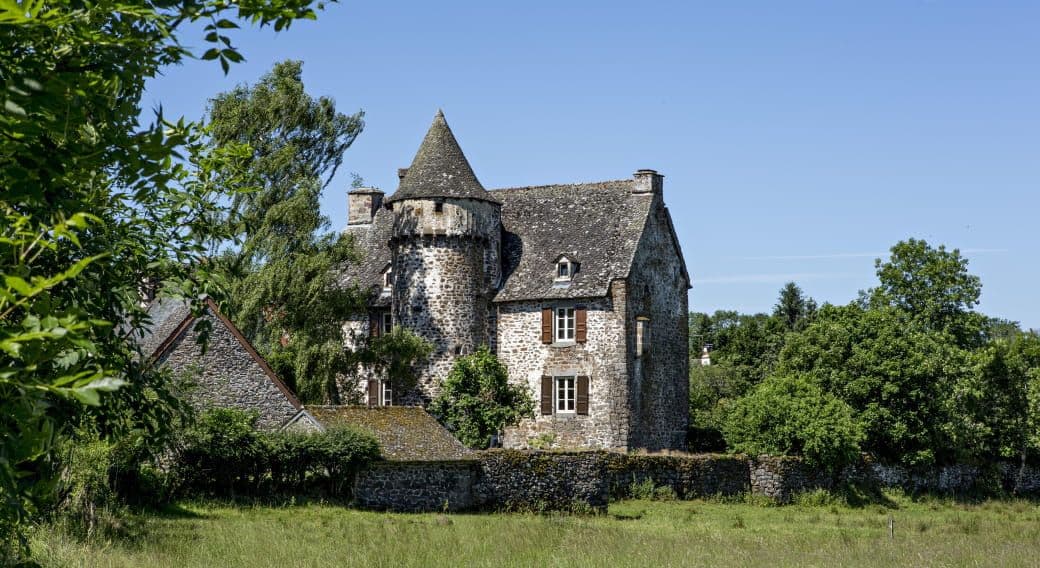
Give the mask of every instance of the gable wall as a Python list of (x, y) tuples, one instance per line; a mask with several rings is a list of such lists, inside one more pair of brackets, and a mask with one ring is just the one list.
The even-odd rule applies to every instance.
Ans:
[(254, 410), (259, 411), (258, 427), (275, 431), (295, 416), (300, 411), (272, 381), (231, 332), (218, 318), (208, 316), (213, 325), (205, 355), (197, 343), (198, 331), (198, 319), (187, 328), (156, 364), (172, 370), (176, 379), (184, 379), (195, 386), (188, 387), (187, 398), (196, 409), (214, 408), (235, 408), (248, 411)]
[[(631, 447), (653, 449), (683, 449), (688, 425), (688, 309), (687, 284), (683, 274), (680, 254), (673, 241), (666, 210), (660, 196), (656, 193), (647, 225), (638, 245), (629, 278), (629, 299), (626, 317), (628, 322), (627, 347), (631, 398), (632, 428)], [(636, 357), (636, 321), (637, 317), (649, 317), (651, 346), (649, 355)]]

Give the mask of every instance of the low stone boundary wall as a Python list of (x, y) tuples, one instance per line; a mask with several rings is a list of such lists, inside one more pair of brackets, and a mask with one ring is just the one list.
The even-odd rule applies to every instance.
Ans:
[(985, 467), (957, 465), (920, 470), (863, 461), (834, 475), (815, 469), (794, 457), (703, 455), (646, 455), (593, 451), (566, 452), (510, 450), (477, 451), (472, 459), (437, 462), (410, 462), (382, 461), (371, 464), (356, 477), (354, 488), (355, 502), (365, 508), (399, 511), (457, 511), (478, 509), (516, 511), (604, 511), (610, 499), (630, 498), (633, 485), (651, 481), (655, 487), (670, 487), (680, 499), (751, 493), (785, 503), (799, 493), (820, 489), (832, 489), (851, 480), (866, 487), (899, 487), (910, 492), (931, 492), (961, 494), (1000, 487), (1006, 491), (1023, 494), (1040, 493), (1040, 467), (1005, 463)]
[(474, 485), (480, 473), (479, 463), (472, 461), (460, 460), (443, 462), (417, 462), (381, 461), (372, 463), (357, 475), (354, 485), (354, 496), (356, 504), (364, 508), (404, 512), (459, 511), (471, 509), (475, 506)]
[(689, 499), (719, 495), (728, 496), (744, 493), (750, 489), (748, 474), (748, 460), (741, 456), (708, 454), (688, 455), (647, 455), (614, 453), (606, 455), (608, 474), (609, 493), (612, 499), (623, 499), (631, 496), (631, 489), (634, 484), (640, 484), (650, 480), (655, 487), (670, 487), (679, 499)]
[(482, 471), (475, 488), (478, 504), (484, 508), (500, 510), (528, 510), (537, 511), (560, 510), (604, 510), (608, 502), (608, 482), (606, 452), (554, 452), (507, 450), (488, 450), (476, 454)]

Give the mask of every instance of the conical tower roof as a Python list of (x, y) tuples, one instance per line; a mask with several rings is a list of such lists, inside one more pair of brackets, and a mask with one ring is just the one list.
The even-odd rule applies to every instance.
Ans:
[(439, 110), (411, 165), (408, 169), (397, 190), (386, 202), (390, 202), (408, 199), (448, 198), (468, 198), (498, 203), (479, 182), (446, 121), (442, 112)]

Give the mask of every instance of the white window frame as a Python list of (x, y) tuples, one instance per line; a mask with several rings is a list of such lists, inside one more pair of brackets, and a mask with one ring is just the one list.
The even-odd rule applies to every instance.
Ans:
[(568, 258), (564, 257), (558, 260), (556, 266), (556, 270), (555, 281), (568, 281), (572, 279), (574, 265)]
[(379, 380), (379, 406), (392, 406), (393, 404), (392, 384), (390, 380), (384, 380)]
[(572, 306), (554, 308), (554, 313), (553, 338), (556, 343), (574, 343), (576, 339), (576, 308)]
[(564, 376), (555, 376), (553, 384), (553, 406), (555, 414), (576, 414), (577, 386), (577, 377), (574, 375), (566, 375)]
[(391, 312), (387, 311), (388, 312), (383, 312), (381, 319), (382, 330), (381, 331), (384, 335), (392, 331), (392, 317)]
[(384, 270), (383, 275), (383, 289), (388, 290), (392, 288), (393, 281), (392, 280), (392, 267), (389, 267)]

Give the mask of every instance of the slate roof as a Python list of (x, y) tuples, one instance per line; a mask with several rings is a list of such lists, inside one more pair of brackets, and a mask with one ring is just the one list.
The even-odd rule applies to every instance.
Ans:
[(306, 410), (326, 427), (341, 425), (357, 427), (369, 431), (378, 439), (384, 459), (399, 461), (442, 461), (455, 460), (469, 456), (473, 453), (466, 448), (428, 413), (421, 407), (409, 406), (368, 407), (363, 406), (305, 406)]
[[(611, 280), (627, 277), (650, 210), (652, 198), (650, 194), (632, 194), (633, 179), (591, 183), (550, 185), (490, 190), (502, 205), (503, 241), (502, 245), (503, 283), (494, 299), (495, 302), (529, 300), (602, 297), (608, 295)], [(389, 305), (389, 296), (382, 294), (382, 273), (391, 258), (388, 242), (392, 233), (393, 212), (381, 208), (370, 225), (350, 226), (346, 230), (355, 237), (362, 259), (348, 266), (341, 278), (342, 285), (355, 283), (370, 290), (369, 304), (376, 307)], [(579, 265), (570, 282), (555, 282), (556, 261), (562, 254)]]
[[(490, 192), (502, 201), (503, 244), (502, 248), (504, 281), (494, 301), (600, 297), (608, 295), (611, 280), (627, 277), (652, 204), (652, 194), (632, 194), (633, 179), (593, 183), (552, 185), (495, 190)], [(556, 261), (561, 255), (579, 265), (570, 282), (555, 282)]]
[(140, 348), (142, 355), (146, 358), (152, 357), (163, 343), (176, 331), (180, 328), (191, 314), (191, 308), (186, 300), (175, 298), (159, 298), (153, 301), (146, 310), (151, 321), (144, 328), (144, 336), (133, 335), (133, 339)]
[(438, 111), (432, 124), (397, 190), (386, 202), (390, 203), (399, 200), (415, 198), (467, 198), (488, 201), (494, 201), (479, 182), (446, 121), (442, 112)]

